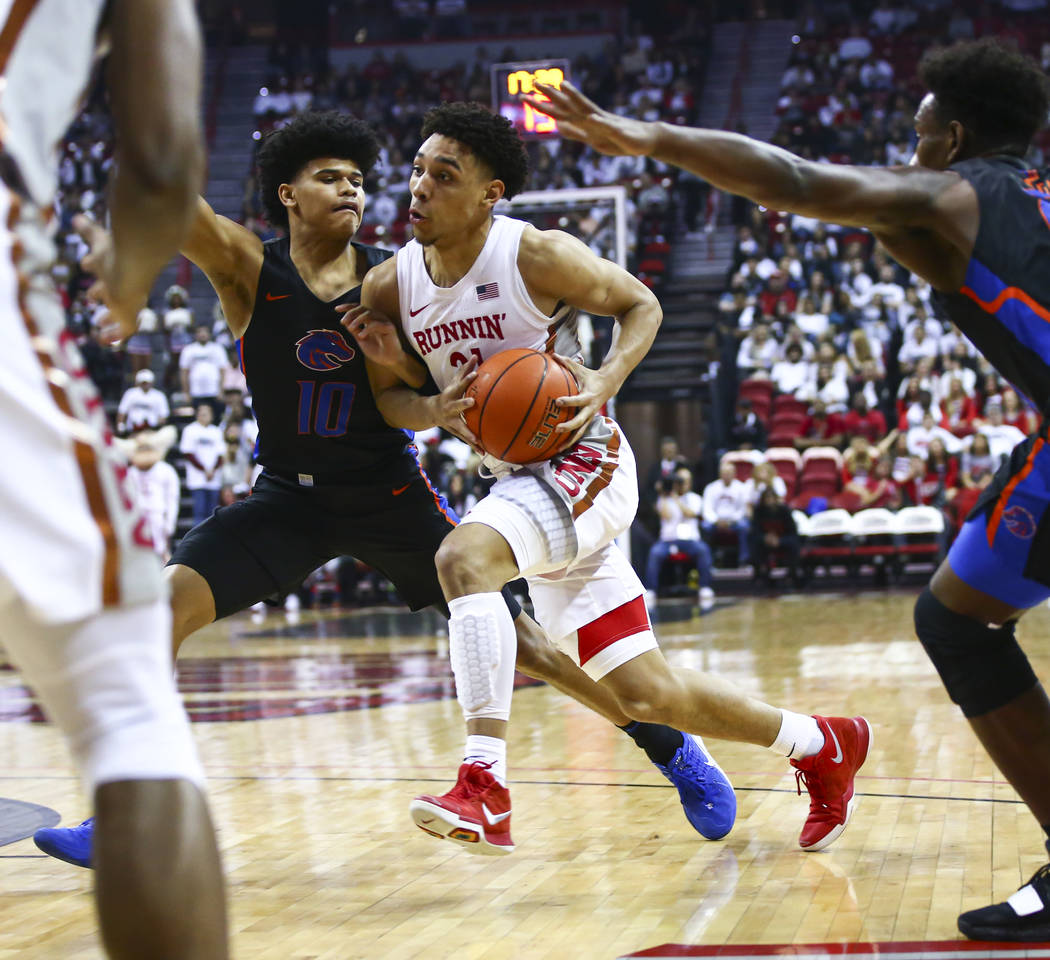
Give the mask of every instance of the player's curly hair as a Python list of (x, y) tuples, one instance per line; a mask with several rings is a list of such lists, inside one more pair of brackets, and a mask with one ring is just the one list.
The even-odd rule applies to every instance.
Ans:
[(263, 140), (257, 155), (261, 201), (267, 220), (275, 227), (288, 228), (288, 214), (278, 195), (278, 188), (283, 183), (290, 183), (307, 163), (323, 156), (353, 161), (366, 176), (376, 162), (380, 147), (375, 133), (366, 123), (346, 113), (333, 111), (308, 111), (296, 117), (285, 126), (272, 132)]
[(435, 134), (449, 137), (467, 146), (492, 173), (493, 177), (502, 181), (505, 187), (504, 197), (509, 199), (522, 191), (528, 175), (528, 159), (523, 142), (508, 120), (479, 103), (446, 102), (431, 109), (425, 114), (421, 132), (423, 139)]
[(975, 139), (975, 152), (981, 153), (996, 149), (1023, 155), (1034, 136), (1046, 124), (1050, 101), (1050, 87), (1044, 74), (1036, 62), (992, 37), (974, 41), (963, 41), (948, 47), (932, 49), (923, 56), (918, 69), (919, 79), (935, 97), (938, 115), (943, 122), (959, 121)]

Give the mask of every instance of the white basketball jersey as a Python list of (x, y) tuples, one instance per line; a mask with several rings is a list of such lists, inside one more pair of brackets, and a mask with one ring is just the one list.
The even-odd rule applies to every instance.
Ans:
[(89, 82), (99, 43), (99, 24), (107, 0), (0, 0), (0, 120), (0, 146), (14, 161), (32, 200), (43, 209), (51, 205), (57, 182), (57, 147), (76, 115)]
[(476, 356), (480, 363), (495, 353), (516, 347), (551, 352), (581, 361), (575, 308), (561, 303), (550, 317), (535, 307), (518, 269), (518, 249), (527, 222), (498, 215), (493, 218), (485, 244), (469, 271), (452, 287), (440, 287), (433, 284), (424, 261), (424, 248), (414, 239), (398, 252), (396, 264), (402, 326), (407, 336), (427, 366), (436, 384), (443, 389), (453, 378), (456, 368)]

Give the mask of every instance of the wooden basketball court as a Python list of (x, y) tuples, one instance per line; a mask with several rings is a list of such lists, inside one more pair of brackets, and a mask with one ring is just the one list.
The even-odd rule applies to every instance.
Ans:
[[(826, 853), (802, 853), (796, 839), (808, 807), (786, 762), (756, 747), (709, 743), (739, 792), (738, 823), (725, 841), (705, 842), (685, 822), (675, 792), (622, 732), (544, 685), (522, 685), (516, 692), (509, 750), (517, 852), (506, 858), (474, 857), (413, 827), (406, 808), (412, 796), (452, 785), (464, 731), (452, 690), (443, 620), (388, 610), (303, 615), (296, 625), (279, 612), (258, 623), (240, 616), (203, 631), (186, 645), (179, 675), (204, 759), (229, 882), (234, 956), (262, 960), (581, 958), (608, 960), (646, 951), (652, 956), (697, 956), (721, 945), (953, 940), (959, 911), (1005, 898), (1046, 860), (1038, 826), (995, 771), (942, 687), (911, 631), (912, 592), (858, 595), (804, 594), (726, 602), (701, 619), (685, 605), (660, 605), (658, 632), (671, 663), (719, 672), (771, 702), (806, 712), (865, 714), (875, 727), (874, 747), (857, 785), (862, 798), (850, 828)], [(0, 960), (98, 960), (89, 872), (45, 858), (27, 839), (0, 848)], [(37, 719), (38, 709), (10, 669), (0, 674), (0, 796), (54, 807), (72, 825), (89, 812), (57, 732)], [(1028, 615), (1019, 633), (1039, 674), (1050, 670), (1042, 643), (1049, 617), (1044, 607)]]

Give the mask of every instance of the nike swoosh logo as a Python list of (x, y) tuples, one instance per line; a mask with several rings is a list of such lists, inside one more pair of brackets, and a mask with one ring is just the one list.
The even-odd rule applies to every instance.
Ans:
[(281, 295), (274, 295), (268, 292), (266, 296), (267, 301), (275, 301), (282, 300), (288, 298), (292, 296), (291, 294)]
[(392, 489), (392, 496), (398, 496), (408, 489), (411, 484), (407, 484), (401, 487)]
[(840, 764), (843, 758), (843, 754), (839, 743), (833, 729), (829, 726), (828, 728), (836, 747), (836, 756), (832, 758), (832, 762), (836, 764)]
[(430, 302), (422, 307), (415, 310), (409, 310), (410, 317), (414, 317), (423, 310), (430, 306)]
[(482, 806), (483, 814), (489, 825), (494, 826), (510, 817), (512, 811), (510, 811), (497, 815), (492, 814), (492, 813), (483, 801)]

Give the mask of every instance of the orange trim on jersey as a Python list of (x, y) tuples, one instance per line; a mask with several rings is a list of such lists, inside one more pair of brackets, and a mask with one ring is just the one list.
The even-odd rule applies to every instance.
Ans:
[(6, 21), (0, 31), (0, 76), (6, 71), (9, 59), (24, 26), (39, 0), (14, 0)]
[(1035, 464), (1035, 459), (1044, 445), (1043, 437), (1038, 437), (1020, 471), (1010, 479), (998, 498), (989, 523), (987, 531), (988, 544), (992, 548), (994, 539), (1007, 503), (1015, 489), (1031, 472)]
[(613, 434), (607, 445), (608, 453), (616, 459), (604, 461), (597, 477), (593, 479), (584, 492), (583, 496), (573, 506), (573, 519), (576, 519), (592, 506), (597, 495), (609, 485), (613, 475), (619, 464), (617, 453), (620, 443), (620, 436), (618, 430), (613, 426)]
[[(90, 444), (71, 436), (75, 456), (91, 514), (102, 538), (104, 547), (103, 566), (102, 601), (105, 606), (114, 606), (120, 603), (119, 567), (119, 548), (115, 531), (99, 476), (99, 464), (96, 452)], [(65, 416), (76, 419), (66, 391), (58, 384), (66, 378), (64, 372), (57, 370), (49, 354), (34, 344), (34, 352), (42, 368), (52, 399)], [(25, 298), (29, 283), (28, 279), (17, 266), (23, 249), (17, 239), (12, 243), (11, 256), (18, 283), (17, 300), (23, 322), (32, 341), (40, 337), (39, 328), (28, 309)], [(7, 225), (9, 231), (13, 229), (19, 215), (20, 201), (13, 193)]]
[(439, 510), (453, 527), (458, 525), (446, 509), (441, 506), (441, 500), (439, 494), (432, 485), (428, 477), (422, 467), (417, 460), (417, 468), (420, 474), (432, 496)]
[(984, 301), (969, 287), (963, 286), (959, 292), (973, 300), (984, 310), (991, 313), (996, 313), (1007, 300), (1015, 299), (1022, 302), (1045, 321), (1050, 322), (1050, 312), (1034, 300), (1026, 293), (1018, 287), (1005, 287), (993, 301)]

